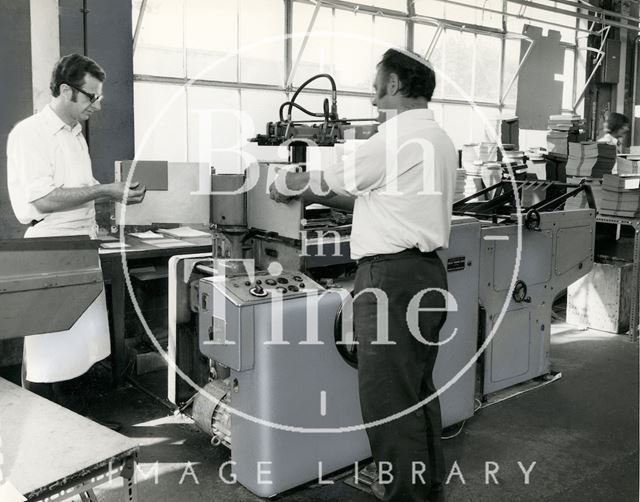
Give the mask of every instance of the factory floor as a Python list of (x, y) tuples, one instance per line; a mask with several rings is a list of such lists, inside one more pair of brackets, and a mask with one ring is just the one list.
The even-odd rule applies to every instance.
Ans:
[[(454, 468), (447, 491), (449, 501), (497, 502), (534, 501), (611, 501), (622, 502), (638, 500), (638, 415), (639, 386), (638, 344), (631, 343), (626, 336), (573, 328), (565, 324), (553, 324), (551, 346), (552, 369), (563, 374), (559, 380), (477, 411), (457, 436), (444, 442), (449, 473)], [(171, 415), (168, 409), (135, 387), (128, 386), (117, 390), (103, 392), (90, 409), (94, 417), (117, 420), (125, 425), (121, 432), (141, 444), (140, 458), (139, 499), (144, 502), (185, 501), (244, 502), (261, 500), (240, 485), (226, 485), (219, 476), (218, 467), (230, 457), (224, 446), (213, 447), (206, 435), (198, 430), (187, 417)], [(310, 485), (279, 496), (283, 502), (344, 501), (362, 502), (376, 499), (345, 484), (343, 479), (337, 479), (333, 485)], [(121, 500), (118, 480), (95, 490), (99, 500), (106, 502)], [(164, 376), (161, 371), (141, 377), (152, 389), (161, 387)], [(484, 479), (487, 462), (491, 471), (497, 467), (496, 484), (492, 478)], [(527, 485), (522, 469), (528, 470), (534, 462)], [(157, 464), (157, 479), (153, 470)]]

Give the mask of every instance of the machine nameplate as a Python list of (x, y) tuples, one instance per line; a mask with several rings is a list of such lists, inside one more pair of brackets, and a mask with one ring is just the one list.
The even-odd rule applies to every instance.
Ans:
[(462, 256), (457, 257), (452, 257), (447, 260), (447, 271), (449, 272), (460, 271), (465, 269), (466, 263), (466, 257)]

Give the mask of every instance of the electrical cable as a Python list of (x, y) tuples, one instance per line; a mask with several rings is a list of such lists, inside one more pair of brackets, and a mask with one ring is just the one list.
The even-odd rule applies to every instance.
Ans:
[[(301, 106), (296, 103), (290, 101), (286, 101), (280, 106), (279, 113), (280, 122), (284, 122), (283, 111), (286, 106), (291, 105), (306, 114), (315, 117), (325, 117), (325, 113), (320, 113), (312, 112)], [(328, 99), (324, 101), (328, 103)]]
[(307, 85), (316, 80), (320, 78), (326, 78), (330, 81), (332, 93), (331, 97), (332, 101), (331, 110), (331, 118), (337, 119), (337, 89), (335, 79), (330, 75), (326, 73), (321, 73), (323, 74), (318, 74), (309, 78), (297, 89), (289, 102), (289, 106), (287, 114), (287, 120), (290, 121), (291, 117), (292, 110), (296, 99), (299, 94)]
[(441, 436), (441, 439), (444, 440), (448, 440), (457, 437), (462, 431), (463, 430), (466, 423), (466, 419), (464, 420), (463, 420), (457, 432), (452, 435), (448, 436)]

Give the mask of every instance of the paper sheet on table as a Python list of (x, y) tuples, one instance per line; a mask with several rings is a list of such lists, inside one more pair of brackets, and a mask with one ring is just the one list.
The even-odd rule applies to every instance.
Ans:
[(146, 240), (157, 239), (161, 239), (165, 237), (161, 234), (148, 230), (150, 231), (142, 232), (133, 232), (128, 234), (132, 236), (141, 239)]
[(147, 244), (157, 247), (162, 248), (181, 247), (191, 246), (195, 246), (196, 244), (181, 240), (168, 238), (165, 238), (161, 240), (152, 240), (147, 242)]
[(118, 241), (119, 242), (102, 242), (100, 245), (101, 248), (106, 249), (118, 249), (124, 247), (129, 247), (129, 245), (125, 243), (122, 243)]
[(160, 229), (157, 231), (172, 237), (180, 238), (199, 237), (210, 236), (210, 233), (198, 230), (192, 228), (187, 226), (188, 227), (181, 227), (169, 229)]

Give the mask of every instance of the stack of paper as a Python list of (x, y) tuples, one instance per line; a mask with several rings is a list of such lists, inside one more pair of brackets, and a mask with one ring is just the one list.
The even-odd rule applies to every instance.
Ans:
[(552, 130), (561, 131), (568, 131), (572, 129), (579, 128), (584, 122), (580, 115), (572, 114), (561, 114), (557, 115), (550, 115), (548, 124), (548, 128)]
[(457, 201), (465, 197), (466, 172), (464, 169), (460, 168), (456, 170), (456, 183), (454, 197), (454, 201)]
[(635, 218), (640, 217), (640, 175), (604, 175), (603, 181), (602, 204), (600, 210), (601, 214), (630, 218)]
[(144, 240), (156, 239), (160, 239), (164, 238), (163, 235), (154, 232), (150, 230), (149, 231), (143, 232), (132, 232), (128, 235)]
[(617, 174), (640, 174), (640, 155), (619, 155), (617, 158)]
[[(483, 184), (483, 180), (481, 176), (473, 176), (467, 175), (465, 180), (464, 195), (466, 198), (478, 192), (484, 188)], [(485, 200), (484, 196), (478, 200)]]
[(478, 160), (485, 162), (495, 162), (497, 159), (497, 155), (498, 147), (496, 143), (486, 142), (481, 142), (478, 147)]
[(580, 140), (581, 128), (584, 122), (580, 115), (565, 114), (559, 115), (550, 115), (549, 120), (548, 127), (550, 131), (547, 135), (547, 152), (567, 155), (569, 142), (576, 142)]
[(569, 155), (566, 167), (566, 172), (567, 176), (601, 178), (605, 174), (610, 174), (616, 162), (616, 146), (602, 143), (588, 142), (581, 143), (569, 143)]
[(497, 159), (497, 144), (494, 143), (483, 142), (479, 144), (476, 143), (463, 145), (462, 152), (462, 166), (466, 171), (468, 175), (473, 175), (478, 176), (482, 174), (482, 165), (487, 162), (495, 162)]
[(194, 229), (185, 225), (184, 227), (181, 227), (169, 229), (158, 229), (158, 232), (177, 238), (184, 238), (205, 237), (209, 237), (210, 233)]

